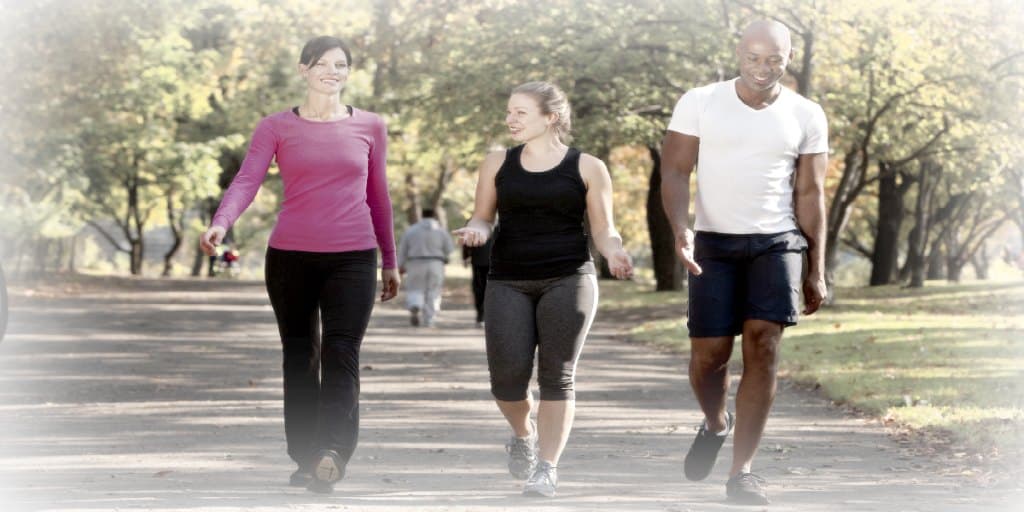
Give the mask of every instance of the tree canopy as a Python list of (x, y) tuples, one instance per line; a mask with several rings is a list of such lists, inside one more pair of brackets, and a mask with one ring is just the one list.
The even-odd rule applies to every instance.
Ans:
[[(486, 151), (509, 145), (503, 125), (505, 102), (512, 86), (531, 80), (549, 80), (566, 90), (573, 105), (574, 145), (609, 162), (616, 186), (615, 208), (629, 249), (642, 264), (656, 263), (660, 289), (679, 287), (681, 273), (666, 259), (660, 205), (647, 192), (657, 182), (660, 142), (675, 102), (689, 88), (736, 76), (734, 49), (741, 28), (754, 19), (772, 18), (786, 24), (793, 34), (795, 56), (785, 83), (823, 106), (829, 118), (831, 155), (828, 185), (829, 267), (835, 271), (842, 253), (861, 255), (872, 263), (870, 283), (921, 282), (925, 274), (959, 279), (961, 268), (983, 256), (993, 232), (1012, 224), (1024, 230), (1021, 177), (1024, 167), (1024, 6), (1012, 0), (880, 1), (640, 0), (626, 3), (607, 0), (437, 0), (315, 1), (167, 0), (115, 2), (53, 0), (0, 5), (4, 43), (0, 51), (8, 70), (0, 82), (1, 136), (6, 165), (0, 176), (1, 257), (50, 269), (73, 265), (78, 236), (87, 230), (127, 256), (125, 271), (142, 273), (149, 234), (163, 229), (174, 242), (161, 249), (166, 276), (198, 254), (192, 244), (240, 164), (257, 119), (301, 103), (303, 88), (296, 71), (299, 48), (312, 36), (331, 33), (350, 41), (355, 62), (343, 101), (380, 113), (389, 123), (389, 181), (400, 227), (413, 218), (422, 203), (443, 209), (451, 224), (464, 221), (470, 210), (476, 168)], [(234, 230), (241, 245), (266, 237), (281, 188), (273, 170), (257, 203)]]

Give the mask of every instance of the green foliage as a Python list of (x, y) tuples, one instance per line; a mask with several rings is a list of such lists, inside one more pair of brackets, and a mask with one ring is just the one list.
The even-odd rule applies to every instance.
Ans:
[[(893, 286), (843, 289), (836, 304), (802, 320), (798, 326), (786, 330), (780, 364), (780, 373), (800, 382), (820, 386), (826, 397), (912, 427), (949, 431), (966, 447), (988, 454), (1001, 454), (1009, 460), (1024, 449), (1024, 386), (1024, 350), (1018, 341), (1024, 333), (1024, 285), (1019, 278), (1004, 282), (949, 285), (937, 281), (925, 289), (902, 289)], [(681, 352), (688, 349), (684, 294), (658, 294), (634, 283), (605, 283), (602, 287), (602, 314), (633, 319), (630, 338)], [(741, 364), (739, 350), (734, 353), (733, 364)]]
[[(314, 1), (172, 0), (115, 2), (53, 0), (0, 7), (5, 30), (0, 55), (10, 66), (0, 81), (0, 141), (7, 164), (0, 177), (8, 225), (3, 234), (6, 253), (35, 239), (73, 234), (88, 221), (121, 224), (121, 242), (175, 218), (203, 219), (239, 166), (249, 136), (259, 117), (300, 104), (304, 88), (295, 70), (299, 48), (312, 35), (335, 34), (349, 41), (355, 62), (343, 101), (384, 114), (390, 127), (389, 178), (397, 212), (414, 196), (438, 203), (457, 217), (465, 214), (472, 197), (474, 170), (486, 152), (510, 144), (503, 124), (506, 96), (514, 85), (532, 80), (551, 80), (566, 90), (574, 107), (574, 144), (612, 163), (619, 222), (634, 255), (646, 253), (643, 207), (648, 170), (643, 168), (645, 147), (658, 147), (675, 102), (688, 88), (735, 76), (734, 46), (740, 29), (755, 18), (773, 17), (792, 27), (795, 54), (789, 82), (823, 105), (829, 115), (833, 164), (829, 182), (830, 197), (837, 195), (841, 176), (863, 164), (864, 182), (851, 195), (841, 230), (868, 244), (872, 238), (874, 185), (879, 162), (897, 162), (916, 177), (921, 157), (938, 160), (944, 171), (935, 206), (970, 192), (972, 208), (986, 214), (956, 221), (961, 240), (968, 240), (972, 222), (985, 225), (998, 217), (1001, 206), (1022, 204), (1001, 176), (1024, 165), (1022, 60), (1024, 8), (1012, 0), (881, 2), (720, 1), (704, 0), (613, 2), (606, 0), (438, 0)], [(239, 228), (258, 237), (273, 222), (273, 207), (244, 217), (260, 229)], [(275, 196), (281, 184), (271, 175), (267, 186)], [(618, 148), (630, 157), (612, 159)]]

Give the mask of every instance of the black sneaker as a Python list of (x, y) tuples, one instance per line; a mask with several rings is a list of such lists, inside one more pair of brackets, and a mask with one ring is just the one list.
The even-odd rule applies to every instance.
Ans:
[(318, 454), (317, 461), (313, 468), (312, 475), (313, 478), (307, 486), (307, 489), (313, 492), (328, 494), (333, 492), (333, 487), (335, 483), (343, 478), (345, 474), (345, 467), (336, 451), (332, 450), (323, 450)]
[(726, 490), (729, 501), (739, 504), (750, 505), (765, 505), (769, 504), (767, 489), (767, 484), (765, 479), (752, 473), (739, 473), (729, 479), (726, 485)]
[(420, 308), (415, 306), (410, 309), (410, 324), (413, 326), (420, 326)]
[(685, 458), (684, 465), (684, 472), (687, 479), (693, 481), (703, 480), (710, 474), (715, 464), (718, 452), (732, 429), (734, 421), (733, 414), (726, 412), (727, 424), (725, 431), (718, 433), (712, 433), (707, 430), (706, 421), (701, 424), (698, 433)]
[(313, 475), (311, 471), (307, 469), (299, 468), (290, 475), (289, 485), (293, 487), (307, 487), (313, 478)]

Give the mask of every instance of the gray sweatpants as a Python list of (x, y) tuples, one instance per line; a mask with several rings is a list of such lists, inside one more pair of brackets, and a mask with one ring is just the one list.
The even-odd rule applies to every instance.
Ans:
[(438, 259), (424, 259), (420, 260), (411, 260), (405, 263), (407, 274), (403, 286), (405, 294), (407, 309), (417, 308), (422, 310), (424, 324), (429, 325), (433, 324), (436, 314), (441, 308), (441, 302), (444, 280), (444, 262)]
[(485, 296), (485, 335), (492, 394), (500, 401), (517, 401), (526, 399), (536, 353), (538, 364), (538, 379), (541, 400), (574, 400), (574, 381), (577, 362), (595, 315), (598, 296), (596, 277), (592, 274), (575, 274), (564, 277), (536, 280), (488, 280)]

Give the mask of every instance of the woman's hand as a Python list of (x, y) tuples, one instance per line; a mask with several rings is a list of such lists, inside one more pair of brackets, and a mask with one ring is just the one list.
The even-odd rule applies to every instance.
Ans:
[(612, 253), (606, 258), (608, 263), (609, 269), (613, 276), (619, 279), (631, 279), (633, 275), (633, 264), (630, 256), (625, 250), (620, 248)]
[(453, 231), (452, 234), (457, 237), (457, 242), (461, 245), (472, 247), (476, 247), (484, 245), (486, 243), (488, 235), (483, 229), (467, 226)]
[(200, 249), (208, 256), (214, 256), (216, 253), (216, 248), (224, 239), (226, 232), (224, 228), (219, 226), (211, 226), (205, 233), (200, 236)]
[(398, 270), (394, 268), (388, 269), (386, 268), (381, 270), (382, 291), (380, 296), (382, 303), (395, 297), (398, 293), (401, 281)]

